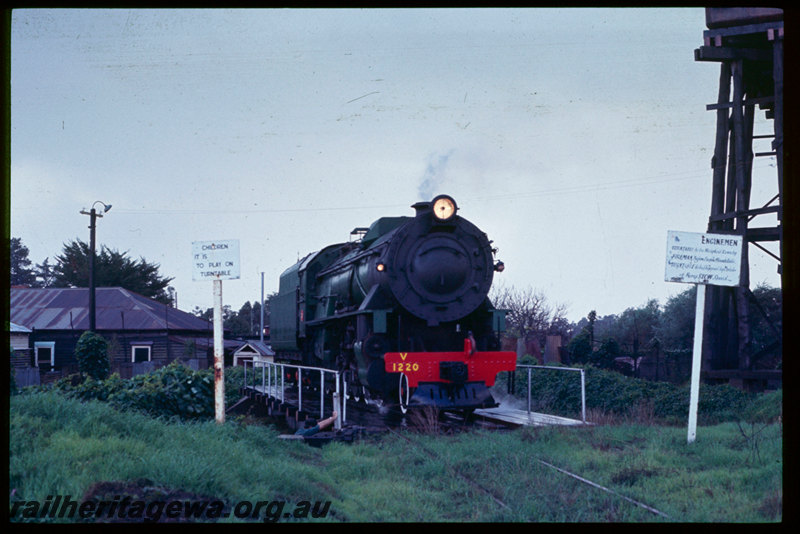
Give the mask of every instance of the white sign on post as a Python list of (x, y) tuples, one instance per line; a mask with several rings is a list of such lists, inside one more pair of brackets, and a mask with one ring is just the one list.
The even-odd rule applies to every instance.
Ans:
[(239, 240), (219, 240), (217, 241), (197, 241), (192, 243), (192, 268), (193, 280), (240, 279)]
[(239, 240), (221, 240), (219, 241), (198, 241), (192, 243), (192, 272), (194, 281), (212, 280), (214, 297), (213, 318), (215, 397), (215, 415), (217, 423), (224, 423), (225, 413), (223, 324), (222, 315), (222, 279), (240, 279)]
[(689, 416), (687, 442), (691, 443), (695, 441), (699, 392), (699, 380), (701, 364), (704, 318), (705, 294), (706, 285), (740, 286), (740, 278), (743, 236), (733, 235), (668, 231), (665, 280), (671, 282), (694, 283), (697, 287), (697, 293), (691, 380)]
[(742, 252), (742, 236), (717, 234), (669, 231), (668, 236), (665, 280), (672, 282), (734, 286), (738, 286), (740, 282), (740, 271)]

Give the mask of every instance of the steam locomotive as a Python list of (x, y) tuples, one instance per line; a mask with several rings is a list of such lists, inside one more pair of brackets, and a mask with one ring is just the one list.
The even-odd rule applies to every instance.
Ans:
[(271, 343), (278, 360), (339, 370), (346, 379), (348, 389), (355, 397), (385, 401), (405, 412), (411, 407), (431, 405), (444, 410), (470, 410), (498, 405), (489, 391), (499, 372), (515, 370), (516, 353), (500, 351), (499, 335), (505, 328), (505, 311), (494, 309), (487, 296), (495, 273), (503, 270), (503, 263), (495, 260), (496, 249), (481, 230), (458, 214), (457, 204), (451, 196), (439, 195), (429, 202), (414, 203), (415, 216), (381, 217), (368, 228), (356, 228), (352, 233), (356, 239), (311, 253), (281, 274), (278, 295), (271, 301)]

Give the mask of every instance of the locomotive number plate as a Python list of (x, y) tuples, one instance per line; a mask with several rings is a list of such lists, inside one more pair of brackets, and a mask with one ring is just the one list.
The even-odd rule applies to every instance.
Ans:
[(402, 373), (416, 372), (420, 370), (419, 363), (415, 362), (404, 362), (392, 362), (387, 365), (387, 371), (390, 372), (404, 372)]
[(384, 366), (386, 372), (393, 373), (402, 373), (406, 375), (408, 379), (410, 387), (415, 387), (420, 380), (431, 380), (436, 377), (431, 373), (425, 358), (426, 354), (416, 353), (399, 352), (397, 353), (386, 353), (384, 357)]

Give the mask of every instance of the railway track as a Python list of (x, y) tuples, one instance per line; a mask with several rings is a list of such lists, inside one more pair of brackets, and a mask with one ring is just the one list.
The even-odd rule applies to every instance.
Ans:
[[(362, 398), (348, 398), (346, 406), (346, 419), (340, 430), (319, 432), (317, 439), (307, 437), (307, 441), (338, 440), (350, 441), (359, 437), (384, 433), (391, 430), (408, 429), (423, 433), (453, 433), (477, 428), (501, 431), (519, 426), (512, 424), (495, 422), (471, 413), (443, 412), (431, 407), (411, 408), (404, 414), (395, 406), (387, 405), (377, 400)], [(298, 406), (297, 387), (285, 387), (281, 399), (263, 393), (252, 387), (242, 389), (242, 399), (227, 411), (234, 413), (243, 413), (268, 420), (288, 434), (292, 434), (304, 425), (307, 418), (320, 419), (330, 416), (333, 408), (329, 401), (324, 408), (324, 413), (320, 415), (320, 402), (318, 388), (304, 388), (302, 395), (302, 410)]]

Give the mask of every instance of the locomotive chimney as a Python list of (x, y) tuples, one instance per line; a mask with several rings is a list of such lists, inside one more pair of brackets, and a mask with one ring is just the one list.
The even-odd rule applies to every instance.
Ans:
[(431, 203), (427, 201), (422, 201), (414, 204), (410, 206), (416, 210), (415, 216), (418, 217), (422, 215), (430, 213), (431, 207)]

